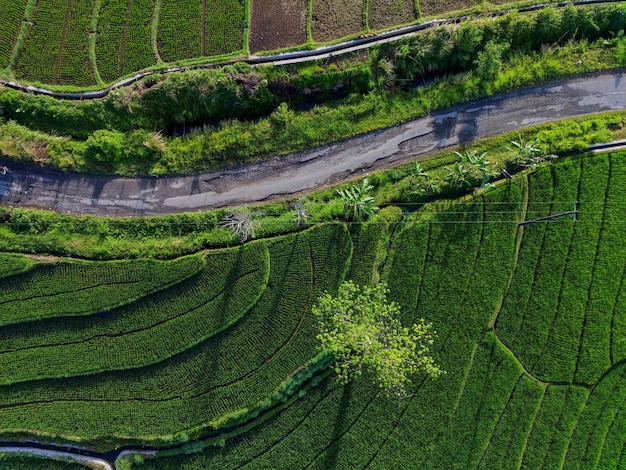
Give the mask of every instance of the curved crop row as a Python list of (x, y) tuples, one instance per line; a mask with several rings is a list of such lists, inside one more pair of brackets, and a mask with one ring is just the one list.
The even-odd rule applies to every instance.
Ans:
[(589, 393), (588, 389), (577, 386), (570, 386), (548, 385), (532, 428), (528, 439), (521, 464), (521, 468), (549, 469), (562, 467), (569, 441), (577, 423), (580, 414), (585, 405)]
[(133, 301), (138, 298), (169, 286), (198, 272), (204, 264), (204, 258), (198, 255), (193, 255), (170, 261), (162, 261), (147, 259), (141, 260), (101, 262), (63, 261), (57, 263), (38, 265), (28, 272), (7, 278), (0, 293), (0, 325), (4, 325), (48, 318), (64, 316), (89, 315), (110, 309)]
[(333, 291), (341, 281), (351, 250), (350, 237), (342, 226), (330, 225), (269, 241), (270, 275), (265, 291), (253, 308), (235, 325), (194, 347), (160, 363), (137, 369), (56, 380), (46, 380), (0, 387), (0, 419), (5, 429), (35, 430), (52, 435), (79, 435), (86, 439), (108, 436), (133, 437), (147, 439), (173, 434), (206, 424), (227, 414), (252, 406), (269, 396), (281, 382), (315, 354), (315, 337), (309, 309), (312, 300), (326, 290)]
[[(416, 318), (423, 316), (439, 330), (452, 314), (462, 309), (461, 321), (447, 336), (437, 341), (435, 355), (448, 374), (433, 381), (417, 378), (414, 395), (401, 403), (386, 399), (378, 393), (378, 387), (364, 378), (345, 387), (338, 387), (331, 378), (308, 390), (304, 396), (270, 419), (237, 439), (226, 442), (224, 447), (210, 448), (196, 455), (178, 456), (148, 461), (136, 467), (141, 469), (266, 468), (421, 468), (425, 465), (436, 467), (436, 458), (428, 459), (434, 446), (445, 441), (443, 433), (455, 409), (472, 363), (472, 353), (505, 285), (507, 277), (500, 274), (510, 270), (510, 261), (502, 263), (500, 268), (494, 270), (494, 257), (512, 257), (515, 225), (500, 223), (518, 210), (518, 191), (505, 189), (492, 192), (487, 202), (505, 202), (503, 211), (490, 211), (481, 199), (457, 209), (460, 219), (468, 222), (485, 220), (490, 223), (442, 224), (433, 223), (431, 228), (435, 233), (430, 249), (438, 253), (428, 257), (435, 265), (426, 269), (429, 285), (440, 275), (443, 283), (458, 274), (441, 269), (447, 254), (455, 253), (464, 260), (454, 260), (455, 266), (465, 266), (476, 273), (463, 293), (453, 293), (449, 284), (447, 291), (456, 298), (454, 308), (423, 311), (409, 311), (406, 316)], [(394, 300), (404, 294), (401, 281), (411, 273), (420, 272), (428, 239), (428, 226), (417, 224), (409, 227), (394, 238), (392, 264), (389, 268), (389, 282)], [(493, 279), (487, 276), (484, 282), (490, 282), (489, 291), (478, 295), (473, 294), (474, 288), (483, 289), (482, 278), (486, 271), (495, 271)], [(371, 263), (361, 263), (353, 258), (364, 252), (356, 242), (352, 261), (371, 274)], [(489, 350), (485, 347), (485, 355), (480, 354), (481, 367), (489, 369)], [(418, 276), (410, 283), (418, 294), (422, 291)], [(417, 303), (415, 294), (403, 302), (403, 306)], [(483, 232), (484, 250), (475, 248)], [(519, 375), (519, 367), (514, 365), (515, 378)], [(358, 268), (350, 268), (356, 276)], [(452, 214), (446, 220), (452, 222)]]
[(30, 260), (20, 255), (17, 255), (5, 253), (0, 253), (0, 278), (20, 273), (25, 271), (31, 268), (33, 264)]
[(626, 441), (626, 388), (623, 383), (626, 378), (626, 365), (622, 363), (609, 371), (591, 392), (587, 400), (585, 408), (578, 421), (577, 426), (569, 444), (566, 455), (564, 469), (602, 468), (616, 468), (622, 459), (623, 446)]
[[(592, 384), (614, 363), (624, 358), (620, 335), (613, 335), (621, 321), (622, 281), (626, 257), (619, 205), (623, 193), (626, 165), (621, 158), (615, 154), (610, 156), (604, 155), (564, 163), (539, 172), (531, 178), (529, 207), (533, 207), (533, 199), (538, 195), (543, 199), (553, 191), (552, 214), (571, 210), (576, 200), (578, 211), (575, 222), (572, 214), (552, 221), (526, 225), (517, 267), (496, 326), (498, 333), (530, 372), (539, 378), (550, 382)], [(539, 214), (527, 216), (533, 220)]]
[(97, 315), (86, 317), (67, 317), (37, 322), (26, 329), (20, 324), (0, 328), (0, 384), (56, 377), (60, 378), (97, 372), (135, 368), (162, 361), (213, 336), (239, 320), (257, 301), (265, 288), (269, 271), (266, 247), (258, 242), (237, 250), (228, 250), (207, 255), (207, 265), (195, 276), (128, 305)]

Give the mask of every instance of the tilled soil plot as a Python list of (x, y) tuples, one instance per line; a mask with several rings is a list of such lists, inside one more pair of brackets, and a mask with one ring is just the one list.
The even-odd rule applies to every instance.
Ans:
[(400, 25), (412, 22), (417, 18), (414, 0), (369, 0), (368, 22), (371, 30), (379, 30), (389, 28), (396, 25)]
[(252, 53), (259, 51), (279, 49), (306, 43), (307, 0), (253, 0), (251, 11), (250, 40), (250, 49)]
[(427, 17), (447, 12), (466, 9), (474, 6), (480, 3), (480, 0), (419, 0), (419, 6), (421, 15)]
[(317, 42), (323, 42), (341, 38), (359, 32), (363, 30), (363, 3), (359, 0), (313, 0), (312, 23), (311, 27), (313, 40)]

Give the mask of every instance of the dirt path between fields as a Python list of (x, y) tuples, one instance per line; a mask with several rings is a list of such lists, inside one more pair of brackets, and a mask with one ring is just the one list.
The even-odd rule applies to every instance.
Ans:
[(258, 163), (247, 164), (193, 176), (158, 178), (128, 178), (91, 176), (9, 165), (14, 173), (0, 177), (0, 204), (21, 207), (35, 207), (70, 213), (116, 216), (156, 215), (254, 203), (284, 197), (294, 196), (366, 174), (370, 171), (385, 168), (483, 138), (550, 121), (605, 111), (626, 109), (626, 87), (621, 71), (570, 80), (479, 100), (432, 113), (421, 119), (326, 146)]
[(70, 19), (72, 7), (72, 0), (68, 0), (68, 3), (62, 31), (62, 34), (59, 45), (59, 50), (56, 61), (55, 65), (54, 76), (54, 80), (56, 84), (58, 82), (58, 78), (62, 56), (63, 54), (64, 45), (67, 35), (68, 27)]
[(122, 31), (119, 53), (119, 59), (118, 74), (121, 76), (123, 73), (124, 64), (125, 46), (126, 39), (129, 23), (132, 5), (132, 0), (127, 0), (127, 5), (125, 19), (124, 27)]

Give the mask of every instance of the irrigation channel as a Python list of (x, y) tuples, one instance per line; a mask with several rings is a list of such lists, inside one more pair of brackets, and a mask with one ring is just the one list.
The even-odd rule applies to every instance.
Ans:
[(191, 176), (122, 178), (75, 174), (0, 162), (0, 166), (10, 165), (12, 172), (0, 177), (0, 204), (15, 207), (36, 207), (67, 213), (107, 216), (146, 216), (195, 211), (254, 203), (275, 199), (291, 197), (364, 175), (369, 171), (385, 168), (483, 138), (546, 122), (606, 111), (626, 109), (626, 84), (621, 70), (610, 73), (593, 75), (489, 97), (435, 112), (423, 118), (390, 128), (373, 132), (322, 147), (257, 163), (251, 163)]

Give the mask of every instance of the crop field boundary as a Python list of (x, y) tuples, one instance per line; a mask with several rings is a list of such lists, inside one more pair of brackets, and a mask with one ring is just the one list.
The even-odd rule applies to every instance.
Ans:
[[(503, 304), (504, 300), (512, 282), (514, 272), (517, 267), (523, 235), (524, 225), (518, 225), (515, 238), (515, 246), (513, 258), (513, 262), (507, 282), (506, 286), (497, 304), (492, 317), (487, 326), (490, 328), (495, 330), (495, 325)], [(516, 174), (516, 180), (520, 185), (522, 193), (521, 204), (520, 210), (518, 212), (517, 220), (521, 222), (525, 220), (527, 215), (529, 198), (529, 191), (528, 176), (525, 172), (517, 176)]]
[[(49, 96), (60, 99), (79, 100), (102, 99), (112, 91), (132, 84), (151, 75), (176, 73), (192, 70), (214, 68), (244, 62), (252, 66), (265, 65), (280, 66), (315, 61), (362, 50), (377, 45), (393, 42), (416, 35), (420, 32), (439, 26), (455, 24), (471, 19), (471, 14), (441, 19), (434, 19), (378, 33), (369, 33), (365, 36), (329, 45), (323, 45), (313, 49), (299, 50), (268, 55), (248, 55), (248, 57), (235, 57), (222, 60), (209, 59), (208, 61), (177, 66), (170, 66), (162, 61), (157, 48), (157, 34), (162, 0), (156, 0), (151, 22), (151, 45), (157, 61), (157, 65), (128, 77), (119, 80), (104, 88), (85, 87), (83, 91), (63, 91), (62, 87), (45, 87), (0, 77), (0, 85), (30, 93)], [(602, 4), (621, 3), (621, 0), (577, 0), (572, 2), (542, 3), (516, 8), (508, 8), (492, 12), (483, 13), (482, 17), (499, 17), (515, 11), (522, 13), (532, 12), (551, 7), (563, 8), (569, 6), (581, 6)], [(24, 22), (14, 49), (9, 69), (13, 67), (18, 58), (23, 40), (27, 30), (28, 23)], [(61, 41), (55, 73), (59, 66), (63, 45)], [(308, 17), (312, 14), (310, 5), (306, 8)], [(26, 13), (35, 1), (29, 0)], [(307, 25), (307, 42), (311, 36)], [(97, 67), (92, 67), (98, 79)], [(247, 41), (244, 41), (244, 50), (247, 51)], [(97, 8), (100, 2), (98, 0), (93, 8)], [(250, 2), (246, 0), (247, 10)], [(67, 4), (71, 9), (71, 0)], [(93, 33), (90, 33), (90, 44)]]

